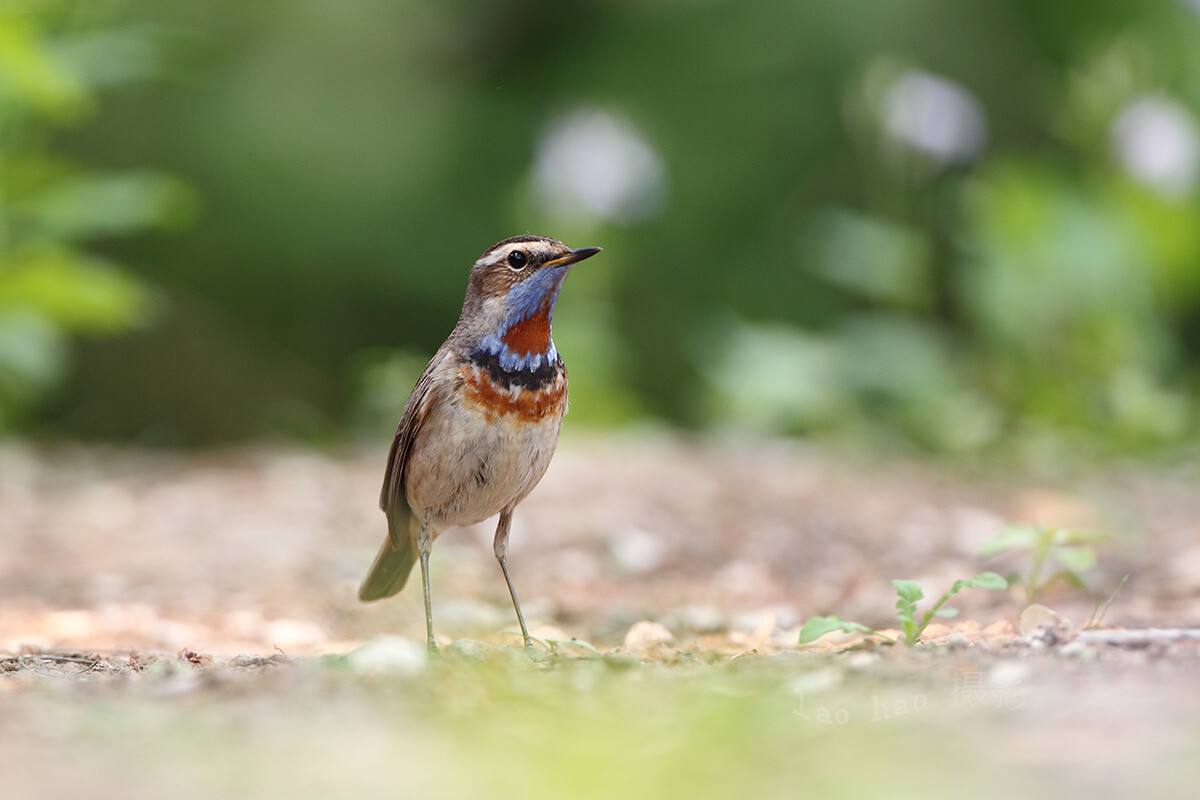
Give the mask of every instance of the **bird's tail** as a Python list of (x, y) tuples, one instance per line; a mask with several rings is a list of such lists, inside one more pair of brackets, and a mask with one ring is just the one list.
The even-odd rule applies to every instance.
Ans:
[(403, 589), (417, 559), (417, 549), (414, 542), (406, 535), (401, 535), (395, 520), (389, 518), (389, 533), (359, 590), (358, 596), (361, 601), (368, 602), (393, 596)]

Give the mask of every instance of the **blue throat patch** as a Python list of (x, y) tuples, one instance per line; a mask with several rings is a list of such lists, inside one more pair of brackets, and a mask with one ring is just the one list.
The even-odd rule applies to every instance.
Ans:
[(515, 285), (510, 289), (506, 298), (508, 313), (500, 325), (480, 342), (475, 354), (493, 356), (502, 370), (511, 372), (528, 371), (534, 374), (544, 367), (551, 367), (558, 359), (558, 354), (551, 336), (546, 353), (514, 353), (503, 341), (505, 334), (515, 325), (528, 319), (542, 310), (548, 300), (547, 317), (552, 321), (553, 310), (564, 278), (569, 266), (542, 268), (529, 278)]

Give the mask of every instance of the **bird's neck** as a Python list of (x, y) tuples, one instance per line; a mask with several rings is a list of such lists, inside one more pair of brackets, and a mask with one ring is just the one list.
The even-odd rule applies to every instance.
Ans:
[(518, 357), (532, 357), (540, 354), (547, 355), (553, 346), (552, 333), (552, 310), (546, 307), (533, 315), (509, 325), (501, 334), (500, 340), (506, 350)]
[(477, 355), (493, 357), (501, 369), (508, 372), (527, 371), (534, 372), (555, 362), (558, 356), (552, 337), (551, 325), (552, 309), (549, 305), (527, 317), (505, 322), (483, 339), (476, 351)]
[(559, 358), (552, 337), (552, 321), (554, 308), (561, 282), (561, 275), (551, 275), (540, 281), (536, 280), (538, 276), (514, 288), (507, 300), (508, 312), (496, 328), (484, 337), (472, 355), (493, 361), (504, 372), (536, 372), (553, 369)]

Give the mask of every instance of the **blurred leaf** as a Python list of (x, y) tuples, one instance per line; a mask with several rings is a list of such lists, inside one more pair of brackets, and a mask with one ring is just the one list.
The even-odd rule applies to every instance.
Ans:
[(969, 579), (961, 579), (954, 582), (948, 594), (953, 595), (964, 589), (971, 588), (999, 591), (1009, 588), (1007, 580), (995, 572), (983, 572)]
[(1145, 265), (1154, 283), (1156, 299), (1163, 309), (1173, 314), (1187, 315), (1200, 299), (1200, 270), (1195, 270), (1195, 258), (1200, 249), (1200, 226), (1194, 225), (1199, 211), (1196, 197), (1189, 202), (1181, 202), (1179, 198), (1170, 198), (1144, 188), (1131, 181), (1125, 180), (1106, 185), (1105, 189), (1120, 215), (1131, 222), (1140, 247), (1146, 255)]
[(15, 114), (23, 105), (54, 119), (63, 119), (77, 116), (90, 104), (86, 89), (62, 64), (58, 63), (38, 39), (38, 34), (24, 17), (0, 10), (0, 119)]
[(1072, 547), (1060, 546), (1054, 548), (1052, 552), (1055, 559), (1069, 571), (1077, 573), (1089, 571), (1095, 567), (1097, 559), (1095, 550), (1088, 546), (1078, 546)]
[(149, 308), (149, 293), (134, 280), (101, 261), (58, 248), (42, 248), (0, 263), (0, 310), (32, 309), (44, 318), (68, 329), (110, 332), (123, 329), (145, 318)]
[(177, 227), (189, 220), (192, 215), (194, 201), (191, 194), (181, 182), (165, 176), (148, 173), (128, 172), (114, 175), (78, 177), (61, 182), (33, 199), (28, 208), (48, 234), (60, 238), (74, 239), (102, 235), (126, 234), (157, 226)]
[(916, 440), (942, 450), (965, 450), (978, 446), (996, 436), (998, 421), (988, 402), (964, 383), (955, 355), (943, 333), (931, 324), (898, 315), (878, 313), (847, 316), (838, 332), (839, 358), (839, 378), (848, 393), (858, 396)]
[(1190, 417), (1186, 394), (1171, 391), (1141, 369), (1135, 367), (1117, 370), (1111, 377), (1107, 388), (1110, 404), (1114, 417), (1122, 422), (1126, 430), (1132, 434), (1162, 440), (1177, 437), (1183, 433)]
[(835, 631), (840, 631), (846, 633), (870, 633), (870, 628), (859, 623), (844, 621), (836, 616), (817, 616), (811, 618), (804, 623), (799, 634), (799, 645), (807, 644), (817, 640), (826, 634)]
[(884, 221), (842, 211), (829, 211), (818, 215), (810, 225), (803, 244), (804, 255), (813, 259), (813, 268), (828, 281), (847, 290), (884, 303), (892, 303), (911, 308), (925, 308), (932, 298), (929, 270), (930, 250), (928, 242), (917, 231)]
[(1078, 590), (1083, 591), (1087, 591), (1087, 586), (1081, 575), (1069, 569), (1062, 569), (1053, 574), (1044, 582), (1043, 586), (1047, 586), (1057, 581), (1061, 581)]
[(116, 332), (147, 318), (151, 295), (136, 279), (109, 263), (69, 245), (72, 240), (130, 234), (151, 227), (178, 226), (190, 218), (194, 201), (178, 181), (149, 172), (91, 173), (47, 148), (53, 142), (47, 127), (78, 120), (96, 101), (88, 89), (147, 75), (156, 56), (144, 30), (104, 28), (120, 4), (77, 5), (33, 0), (0, 8), (0, 321), (0, 427), (9, 427), (62, 377), (69, 357), (63, 336), (69, 332)]
[(1053, 545), (1071, 545), (1100, 544), (1108, 541), (1113, 537), (1108, 533), (1103, 531), (1069, 528), (1071, 529), (1056, 529), (1053, 533)]
[(6, 427), (5, 416), (30, 404), (59, 380), (66, 366), (67, 354), (66, 342), (57, 327), (40, 316), (23, 309), (0, 309), (0, 432)]
[(97, 30), (86, 30), (59, 37), (54, 43), (52, 51), (56, 60), (89, 86), (98, 88), (119, 85), (156, 75), (163, 59), (154, 31), (144, 26), (128, 25)]
[[(1093, 186), (1071, 180), (1059, 170), (1012, 162), (994, 167), (973, 183), (970, 197), (973, 267), (965, 270), (959, 287), (962, 301), (994, 355), (992, 385), (1009, 408), (1056, 425), (1094, 425), (1127, 437), (1163, 439), (1178, 435), (1184, 421), (1176, 394), (1162, 387), (1158, 378), (1172, 356), (1172, 338), (1155, 305), (1155, 281), (1145, 262), (1143, 239), (1126, 215)], [(1095, 403), (1097, 395), (1113, 399), (1107, 406)]]
[(729, 323), (712, 334), (711, 340), (697, 349), (696, 358), (710, 383), (709, 422), (717, 426), (744, 425), (767, 432), (807, 430), (827, 423), (844, 411), (845, 394), (837, 375), (839, 355), (834, 343), (785, 326)]
[(1038, 533), (1034, 528), (1019, 526), (1009, 526), (999, 534), (983, 544), (979, 551), (981, 556), (986, 557), (1015, 550), (1030, 549), (1037, 543)]

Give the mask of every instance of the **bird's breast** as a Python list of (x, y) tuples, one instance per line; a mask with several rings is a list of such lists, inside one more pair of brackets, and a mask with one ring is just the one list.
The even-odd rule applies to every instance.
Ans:
[(514, 378), (502, 372), (498, 375), (484, 365), (468, 362), (460, 367), (459, 376), (462, 382), (462, 401), (465, 407), (472, 409), (495, 421), (533, 424), (548, 419), (560, 419), (565, 412), (567, 400), (567, 377), (561, 363), (547, 365), (547, 375), (535, 380), (533, 375)]
[(506, 367), (503, 355), (479, 349), (459, 365), (456, 382), (459, 386), (463, 405), (491, 419), (522, 423), (535, 423), (548, 419), (561, 419), (566, 410), (567, 396), (567, 373), (551, 342), (550, 350), (529, 365), (514, 369)]
[(528, 372), (519, 380), (495, 377), (487, 367), (466, 359), (459, 365), (446, 400), (434, 406), (424, 421), (405, 472), (406, 490), (410, 506), (439, 529), (446, 526), (473, 524), (517, 503), (534, 488), (546, 470), (554, 452), (567, 401), (567, 378), (560, 361), (544, 381), (535, 383)]

